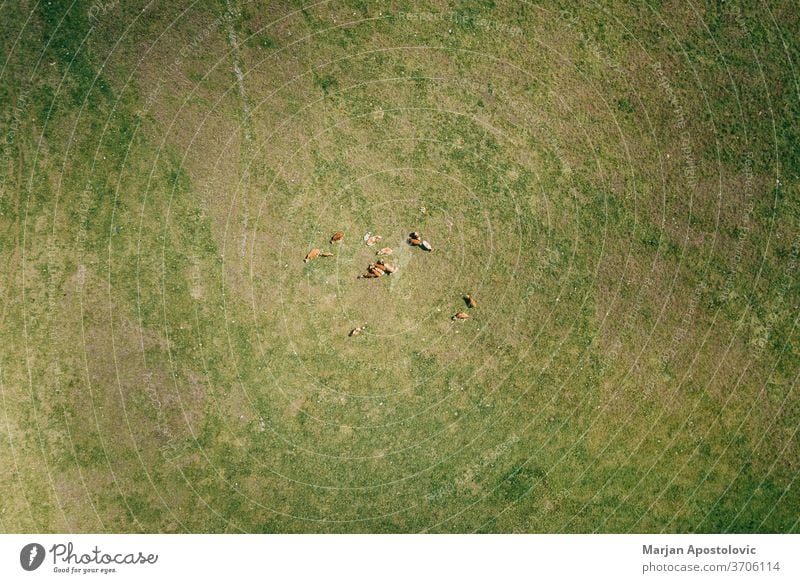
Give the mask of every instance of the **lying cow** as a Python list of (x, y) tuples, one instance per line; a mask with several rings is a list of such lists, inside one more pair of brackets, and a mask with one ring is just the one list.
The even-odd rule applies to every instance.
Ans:
[(367, 324), (363, 324), (362, 326), (359, 326), (353, 329), (349, 332), (349, 336), (352, 337), (359, 335), (367, 326)]

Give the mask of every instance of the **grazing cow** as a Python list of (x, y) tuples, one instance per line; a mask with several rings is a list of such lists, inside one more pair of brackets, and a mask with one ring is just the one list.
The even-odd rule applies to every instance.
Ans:
[(382, 276), (385, 273), (383, 265), (371, 264), (368, 269), (369, 272), (374, 274), (378, 277)]
[(473, 298), (471, 294), (467, 294), (464, 296), (464, 300), (466, 304), (469, 308), (473, 308), (477, 307), (477, 303), (475, 299)]
[(416, 239), (421, 240), (421, 235), (417, 232), (413, 232), (409, 234), (409, 239)]
[(316, 248), (314, 248), (307, 254), (304, 260), (306, 263), (313, 260), (317, 257), (318, 257), (320, 253), (320, 249)]
[(381, 268), (388, 275), (396, 272), (398, 268), (389, 264), (385, 262), (386, 261), (382, 259), (377, 262), (376, 266)]
[(432, 247), (428, 241), (424, 240), (423, 239), (419, 245), (423, 250), (427, 252), (431, 252), (432, 251)]
[(333, 234), (330, 240), (331, 244), (332, 243), (338, 242), (342, 240), (344, 236), (344, 232), (338, 231), (337, 232)]
[(319, 254), (320, 257), (332, 257), (334, 254), (332, 252), (326, 251), (321, 251)]
[(352, 337), (359, 335), (367, 326), (367, 324), (364, 324), (361, 326), (356, 327), (349, 332), (349, 336)]
[(379, 241), (383, 238), (382, 237), (378, 235), (373, 235), (369, 237), (368, 237), (366, 241), (367, 246), (373, 246)]
[(413, 238), (411, 236), (408, 240), (409, 245), (414, 246), (419, 246), (421, 243), (421, 239), (417, 238)]
[(370, 271), (366, 273), (358, 276), (359, 279), (364, 278), (376, 278), (381, 276), (377, 275), (371, 271)]
[(470, 318), (470, 315), (464, 312), (460, 312), (455, 314), (452, 318), (452, 320), (456, 321), (461, 320), (466, 320)]
[(392, 248), (384, 247), (379, 250), (376, 254), (377, 255), (383, 255), (387, 256), (392, 254), (393, 252)]

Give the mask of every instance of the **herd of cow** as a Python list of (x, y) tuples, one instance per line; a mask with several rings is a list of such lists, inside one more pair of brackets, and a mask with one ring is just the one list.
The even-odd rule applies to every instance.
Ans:
[[(385, 275), (387, 276), (397, 272), (398, 268), (390, 263), (387, 259), (394, 251), (388, 247), (383, 247), (375, 253), (379, 258), (374, 262), (369, 264), (365, 273), (358, 276), (359, 279), (379, 278)], [(432, 245), (416, 231), (409, 234), (407, 242), (410, 246), (419, 248), (426, 252), (432, 252)], [(332, 257), (333, 253), (329, 251), (323, 251), (318, 248), (313, 248), (306, 256), (303, 262), (307, 263), (321, 257)], [(367, 232), (362, 239), (366, 245), (372, 247), (380, 241), (383, 237)], [(463, 298), (467, 308), (471, 309), (477, 307), (477, 303), (471, 294), (466, 294)], [(452, 321), (462, 321), (470, 318), (469, 312), (461, 311), (452, 316)], [(344, 237), (343, 231), (336, 231), (329, 240), (332, 245), (342, 241)], [(368, 326), (364, 324), (351, 330), (349, 336), (357, 336)]]

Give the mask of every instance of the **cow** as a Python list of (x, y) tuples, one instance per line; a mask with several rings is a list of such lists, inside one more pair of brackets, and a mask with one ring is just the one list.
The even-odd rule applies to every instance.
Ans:
[(382, 255), (387, 256), (392, 254), (393, 250), (392, 249), (388, 247), (384, 247), (377, 251), (376, 255)]
[(460, 312), (455, 314), (452, 318), (453, 321), (466, 320), (470, 318), (470, 315), (464, 312)]
[(304, 260), (305, 264), (313, 260), (319, 256), (320, 254), (320, 249), (316, 248), (315, 248), (310, 251), (309, 251)]
[(367, 246), (373, 246), (379, 241), (383, 238), (382, 237), (378, 235), (373, 235), (369, 237), (368, 237), (366, 241)]
[(427, 252), (431, 252), (432, 251), (432, 247), (428, 241), (424, 240), (422, 240), (420, 244), (419, 243), (420, 248)]
[(321, 251), (319, 255), (321, 257), (332, 257), (334, 254), (332, 252), (326, 251)]
[(466, 304), (469, 308), (473, 308), (477, 307), (477, 303), (475, 299), (473, 298), (471, 294), (467, 294), (464, 296), (464, 300)]
[(340, 231), (336, 231), (332, 236), (330, 240), (331, 245), (332, 244), (338, 242), (342, 240), (344, 236), (344, 233)]
[(352, 337), (359, 335), (367, 326), (366, 322), (365, 324), (362, 325), (357, 327), (356, 327), (349, 332), (349, 336)]

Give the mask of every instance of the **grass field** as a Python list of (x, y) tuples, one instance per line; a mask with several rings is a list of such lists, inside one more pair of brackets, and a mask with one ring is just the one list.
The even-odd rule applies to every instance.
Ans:
[[(0, 530), (13, 532), (800, 532), (800, 330), (800, 189), (800, 15), (795, 2), (648, 2), (354, 1), (76, 2), (55, 0), (0, 3), (0, 131)], [(389, 278), (357, 280), (376, 253), (360, 239), (366, 231), (382, 235), (400, 270)], [(429, 255), (404, 243), (409, 231), (420, 230), (435, 248)], [(479, 301), (467, 322), (451, 322), (467, 292)], [(302, 262), (312, 247), (333, 250), (334, 257)], [(339, 229), (347, 235), (337, 246), (327, 241)], [(365, 333), (349, 338), (348, 331), (366, 321)]]

